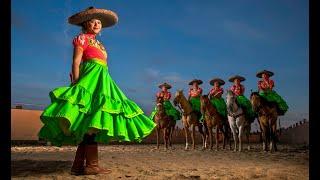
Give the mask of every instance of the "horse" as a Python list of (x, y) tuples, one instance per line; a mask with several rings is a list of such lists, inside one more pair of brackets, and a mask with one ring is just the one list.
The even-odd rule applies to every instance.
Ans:
[[(245, 113), (243, 109), (237, 104), (235, 94), (231, 91), (229, 90), (227, 91), (226, 100), (228, 115), (228, 121), (233, 135), (234, 143), (234, 151), (237, 151), (237, 144), (239, 140), (239, 149), (238, 149), (241, 153), (242, 149), (242, 136), (246, 131), (248, 143), (249, 141), (248, 135), (250, 132), (251, 124), (245, 117)], [(248, 146), (248, 149), (250, 149), (250, 146)], [(237, 131), (238, 133), (238, 138), (237, 135)]]
[(154, 120), (156, 124), (157, 143), (157, 149), (159, 149), (159, 141), (160, 131), (163, 130), (163, 137), (164, 141), (165, 149), (168, 149), (168, 143), (171, 148), (172, 146), (172, 135), (176, 122), (173, 118), (172, 116), (168, 116), (165, 111), (163, 103), (164, 101), (162, 97), (157, 97), (156, 103), (157, 111), (157, 112), (154, 117)]
[(202, 137), (202, 145), (203, 143), (202, 149), (205, 149), (205, 144), (204, 133), (202, 127), (202, 123), (200, 123), (199, 118), (196, 112), (192, 110), (191, 104), (190, 104), (186, 98), (183, 93), (183, 90), (178, 90), (175, 95), (175, 97), (173, 101), (174, 105), (179, 107), (182, 111), (183, 112), (182, 117), (182, 121), (184, 128), (185, 136), (186, 140), (186, 144), (185, 149), (186, 151), (188, 148), (188, 141), (189, 127), (191, 127), (192, 131), (191, 137), (192, 139), (192, 148), (195, 149), (195, 128), (197, 125), (198, 129), (198, 130)]
[(278, 139), (277, 138), (277, 125), (278, 113), (276, 104), (268, 102), (260, 96), (258, 92), (252, 92), (250, 98), (251, 103), (254, 111), (258, 113), (258, 120), (260, 127), (262, 135), (263, 143), (263, 151), (267, 151), (268, 147), (267, 147), (270, 142), (270, 152), (277, 151), (277, 148), (276, 143)]
[(216, 129), (216, 137), (215, 135), (216, 143), (216, 150), (218, 150), (219, 142), (219, 131), (221, 131), (223, 135), (223, 149), (225, 149), (225, 147), (226, 139), (229, 143), (230, 147), (231, 150), (231, 142), (229, 138), (229, 125), (227, 119), (218, 113), (217, 109), (213, 106), (208, 97), (208, 95), (204, 95), (200, 97), (201, 111), (202, 115), (203, 113), (204, 121), (204, 125), (206, 130), (205, 137), (205, 148), (206, 146), (207, 139), (209, 136), (210, 144), (210, 148), (212, 151), (213, 147), (213, 142), (212, 144), (213, 135), (212, 128), (215, 127)]

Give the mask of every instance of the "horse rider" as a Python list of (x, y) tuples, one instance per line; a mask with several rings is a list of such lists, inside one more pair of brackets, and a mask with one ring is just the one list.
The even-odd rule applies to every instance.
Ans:
[(229, 81), (234, 83), (230, 88), (231, 91), (236, 95), (236, 99), (239, 106), (244, 110), (246, 117), (246, 118), (251, 124), (255, 119), (256, 115), (253, 110), (252, 107), (251, 103), (244, 95), (245, 89), (244, 85), (241, 84), (241, 82), (245, 81), (245, 78), (241, 76), (237, 75), (236, 75), (229, 78)]
[(275, 82), (269, 78), (274, 75), (274, 73), (270, 71), (266, 70), (262, 70), (256, 74), (257, 77), (262, 79), (258, 81), (258, 83), (259, 95), (268, 102), (273, 103), (274, 103), (277, 105), (278, 113), (279, 116), (283, 115), (287, 112), (288, 108), (288, 106), (286, 102), (284, 100), (277, 92), (273, 90)]
[[(172, 86), (169, 84), (165, 82), (166, 83), (163, 83), (158, 86), (161, 90), (156, 95), (157, 98), (163, 98), (164, 102), (163, 103), (165, 111), (167, 115), (172, 116), (172, 119), (175, 120), (180, 120), (181, 118), (181, 113), (176, 109), (174, 107), (170, 101), (171, 97), (171, 93), (169, 92), (169, 88), (170, 90)], [(153, 119), (157, 111), (156, 107), (155, 107), (150, 116), (151, 119)]]
[(191, 87), (189, 89), (188, 96), (188, 100), (190, 103), (193, 111), (195, 111), (199, 120), (200, 120), (201, 116), (200, 103), (200, 96), (202, 95), (202, 91), (203, 91), (201, 87), (198, 86), (201, 85), (203, 83), (202, 80), (197, 79), (193, 79), (193, 80), (189, 82), (189, 84)]
[(225, 83), (226, 82), (219, 78), (215, 78), (211, 80), (210, 83), (212, 86), (212, 87), (209, 93), (209, 98), (212, 104), (217, 110), (219, 114), (225, 118), (227, 118), (227, 109), (225, 100), (222, 97), (222, 95), (224, 91), (222, 87), (221, 86), (225, 84)]

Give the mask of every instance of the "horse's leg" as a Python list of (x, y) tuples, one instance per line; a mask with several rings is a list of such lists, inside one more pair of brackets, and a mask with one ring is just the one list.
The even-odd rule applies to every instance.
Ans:
[(156, 129), (157, 139), (157, 149), (159, 149), (159, 138), (160, 128), (159, 130), (158, 125)]
[(199, 123), (198, 126), (198, 130), (202, 137), (202, 149), (205, 149), (206, 140), (207, 136), (206, 138), (207, 135), (203, 132), (202, 126), (203, 125)]
[(266, 126), (263, 122), (263, 121), (262, 117), (259, 118), (260, 122), (260, 125), (262, 137), (263, 145), (263, 151), (267, 151), (267, 132), (268, 130)]
[(276, 122), (272, 122), (273, 124), (271, 125), (270, 132), (271, 141), (270, 142), (270, 152), (274, 152), (276, 150), (275, 145), (276, 147), (276, 130), (277, 126)]
[(229, 118), (228, 119), (230, 128), (232, 132), (234, 141), (234, 151), (237, 151), (237, 138), (238, 140), (236, 133), (236, 127), (235, 120), (234, 122), (232, 117), (231, 117)]
[(251, 126), (250, 128), (251, 124), (249, 124), (246, 130), (246, 139), (247, 137), (248, 150), (250, 150), (251, 149), (250, 144), (250, 136)]
[(170, 127), (169, 141), (169, 146), (172, 147), (172, 135), (174, 131), (174, 126)]
[(226, 129), (225, 131), (224, 126), (223, 124), (219, 127), (222, 133), (223, 143), (223, 149), (225, 149), (226, 139), (226, 131), (225, 133)]
[(185, 133), (186, 142), (185, 140), (186, 144), (185, 145), (185, 150), (189, 149), (188, 148), (188, 134), (189, 128), (186, 126), (184, 127)]
[(213, 136), (212, 127), (208, 127), (208, 132), (209, 136), (208, 134), (209, 138), (209, 142), (210, 140), (209, 144), (210, 142), (210, 150), (214, 149), (213, 148)]
[(274, 127), (275, 125), (274, 129), (275, 135), (274, 140), (275, 138), (274, 143), (274, 151), (277, 151), (277, 146), (278, 138), (278, 134), (276, 133), (277, 131), (277, 122), (276, 120)]
[(216, 151), (218, 151), (219, 139), (219, 129), (217, 124), (216, 127), (216, 131), (215, 135), (216, 147)]
[(164, 128), (163, 131), (163, 136), (165, 148), (167, 151), (168, 146), (167, 139), (167, 128)]
[(227, 139), (229, 143), (229, 150), (232, 150), (232, 146), (231, 148), (232, 144), (231, 146), (232, 143), (231, 142), (232, 137), (231, 136), (231, 130), (229, 124), (229, 123), (225, 125), (226, 129)]
[(209, 134), (208, 129), (208, 127), (206, 123), (204, 121), (204, 135), (205, 139), (204, 144), (204, 149), (208, 148), (207, 147), (208, 137), (210, 141), (209, 135), (207, 134)]
[(242, 150), (242, 137), (241, 139), (244, 129), (244, 125), (242, 124), (241, 126), (240, 124), (238, 137), (239, 141), (239, 152), (243, 151)]
[(192, 135), (191, 133), (192, 141), (192, 147), (194, 151), (195, 147), (195, 125), (193, 124), (191, 125), (192, 131)]

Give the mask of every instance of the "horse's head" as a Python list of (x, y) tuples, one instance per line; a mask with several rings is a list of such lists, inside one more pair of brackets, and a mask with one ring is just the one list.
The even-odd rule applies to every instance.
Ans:
[(173, 100), (174, 105), (177, 106), (180, 101), (180, 100), (183, 95), (183, 90), (177, 90), (175, 94), (175, 98)]
[(234, 103), (236, 102), (236, 97), (234, 93), (230, 90), (227, 90), (226, 97), (226, 102), (227, 106), (229, 106)]
[(161, 111), (163, 108), (163, 104), (164, 100), (163, 97), (157, 97), (156, 100), (156, 106), (159, 111)]
[(256, 111), (254, 112), (258, 111), (258, 110), (261, 105), (261, 100), (260, 96), (258, 92), (252, 92), (250, 96), (250, 101), (252, 105), (253, 111)]

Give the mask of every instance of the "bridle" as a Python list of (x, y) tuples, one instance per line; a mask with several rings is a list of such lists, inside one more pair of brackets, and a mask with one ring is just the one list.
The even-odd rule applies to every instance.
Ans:
[[(228, 106), (227, 109), (228, 115), (234, 118), (234, 119), (238, 119), (237, 118), (244, 115), (244, 111), (242, 109), (242, 112), (238, 114), (231, 113), (230, 110), (231, 108), (233, 112), (233, 109), (234, 111), (233, 106)], [(237, 102), (234, 100), (233, 101), (232, 105)], [(233, 96), (232, 98), (234, 98)]]

